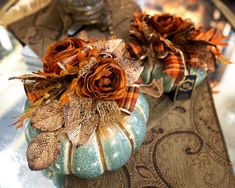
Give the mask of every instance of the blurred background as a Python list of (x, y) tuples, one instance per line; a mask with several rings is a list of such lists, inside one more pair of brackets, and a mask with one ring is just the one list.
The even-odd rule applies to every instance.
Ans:
[[(11, 77), (35, 71), (41, 68), (40, 58), (26, 45), (19, 39), (6, 29), (6, 27), (0, 26), (0, 168), (0, 188), (13, 188), (54, 187), (53, 183), (48, 180), (39, 172), (29, 171), (25, 155), (26, 149), (26, 143), (23, 129), (17, 129), (10, 125), (16, 121), (14, 117), (22, 113), (25, 101), (26, 100), (22, 84), (18, 81), (8, 81), (9, 77)], [(228, 36), (227, 41), (229, 45), (223, 49), (223, 54), (235, 63), (235, 1), (231, 0), (187, 0), (136, 0), (139, 6), (146, 12), (150, 14), (161, 12), (168, 12), (193, 20), (198, 26), (200, 25), (206, 28), (215, 27), (219, 29), (224, 35)], [(210, 75), (210, 79), (212, 84), (213, 96), (220, 123), (222, 128), (232, 164), (235, 172), (235, 64), (224, 65), (218, 64), (216, 72)], [(5, 19), (3, 15), (6, 11), (3, 7), (10, 1), (4, 0), (0, 0), (0, 24)], [(31, 0), (20, 0), (19, 2), (26, 6)], [(29, 15), (21, 13), (23, 19)], [(50, 1), (44, 1), (45, 5), (39, 8), (43, 8)], [(38, 11), (36, 7), (34, 11)]]

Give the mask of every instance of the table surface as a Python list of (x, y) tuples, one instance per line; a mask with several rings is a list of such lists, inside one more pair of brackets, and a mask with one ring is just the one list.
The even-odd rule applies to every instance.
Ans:
[(74, 176), (67, 176), (65, 179), (65, 187), (112, 187), (116, 188), (123, 187), (180, 187), (205, 188), (210, 187), (231, 188), (235, 186), (235, 181), (231, 165), (223, 136), (217, 117), (212, 96), (206, 80), (195, 90), (191, 99), (186, 101), (173, 103), (168, 96), (164, 96), (159, 99), (151, 99), (150, 104), (152, 104), (148, 126), (149, 131), (144, 142), (139, 151), (134, 154), (126, 165), (119, 170), (111, 172), (107, 172), (103, 175), (99, 177), (87, 180), (78, 178)]

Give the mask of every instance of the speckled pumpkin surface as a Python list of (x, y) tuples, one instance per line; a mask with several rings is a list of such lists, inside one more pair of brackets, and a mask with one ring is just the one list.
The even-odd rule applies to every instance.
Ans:
[[(85, 178), (95, 177), (103, 174), (105, 170), (114, 170), (118, 169), (126, 163), (129, 159), (134, 151), (139, 148), (143, 141), (146, 133), (146, 124), (148, 119), (149, 111), (149, 107), (147, 102), (144, 96), (140, 94), (133, 112), (130, 116), (126, 116), (124, 119), (125, 121), (123, 125), (117, 124), (111, 124), (107, 126), (99, 127), (86, 144), (78, 148), (74, 147), (70, 142), (66, 136), (60, 137), (61, 151), (59, 156), (53, 165), (49, 167), (54, 173), (61, 174), (73, 174), (80, 177)], [(26, 130), (25, 134), (28, 142), (37, 135), (39, 131), (31, 127), (29, 121), (26, 126)]]
[[(162, 73), (162, 69), (160, 65), (159, 64), (155, 64), (154, 68), (152, 69), (149, 67), (145, 66), (145, 68), (143, 72), (142, 73), (141, 78), (142, 78), (144, 83), (148, 83), (153, 79), (158, 79), (163, 78), (163, 80), (164, 92), (167, 93), (174, 91), (174, 90), (176, 86), (174, 82), (174, 78), (173, 80), (172, 77), (166, 74)], [(205, 79), (207, 75), (207, 71), (201, 68), (190, 68), (188, 72), (189, 72), (190, 75), (195, 75), (197, 76), (196, 85), (197, 86)]]

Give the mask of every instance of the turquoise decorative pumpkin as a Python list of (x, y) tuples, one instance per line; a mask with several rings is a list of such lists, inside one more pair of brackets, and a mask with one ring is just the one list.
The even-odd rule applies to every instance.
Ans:
[[(145, 66), (144, 70), (142, 73), (141, 78), (142, 78), (144, 83), (149, 83), (151, 79), (158, 79), (163, 78), (163, 80), (164, 92), (167, 93), (174, 91), (174, 90), (176, 86), (174, 83), (174, 81), (171, 76), (170, 76), (166, 74), (162, 73), (162, 67), (158, 64), (156, 63), (153, 68), (151, 68), (147, 66)], [(206, 77), (208, 72), (201, 68), (195, 68), (191, 67), (188, 71), (191, 75), (197, 75), (196, 86), (200, 84)]]
[[(85, 178), (95, 177), (103, 174), (105, 170), (115, 170), (123, 166), (129, 159), (131, 155), (135, 150), (139, 148), (143, 141), (146, 133), (146, 126), (148, 118), (149, 112), (149, 107), (147, 101), (143, 95), (144, 94), (139, 94), (134, 110), (130, 116), (125, 116), (125, 121), (123, 125), (115, 124), (111, 124), (107, 126), (98, 127), (96, 131), (92, 136), (87, 143), (82, 146), (78, 148), (74, 147), (68, 139), (66, 135), (60, 138), (61, 147), (61, 151), (59, 156), (53, 165), (49, 167), (54, 173), (59, 174), (73, 174), (80, 177)], [(31, 126), (29, 122), (27, 122), (25, 134), (28, 142), (33, 138), (38, 135), (39, 131)]]

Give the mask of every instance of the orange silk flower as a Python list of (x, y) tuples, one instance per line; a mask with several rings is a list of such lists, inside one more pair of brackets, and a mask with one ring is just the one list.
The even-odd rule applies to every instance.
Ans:
[(79, 49), (80, 48), (84, 46), (85, 42), (80, 39), (72, 38), (68, 38), (62, 41), (58, 42), (57, 42), (48, 47), (45, 54), (43, 58), (43, 64), (44, 72), (47, 73), (54, 73), (59, 74), (61, 70), (61, 69), (58, 64), (58, 62), (65, 60), (65, 59), (75, 55), (78, 53)]
[(89, 72), (82, 76), (78, 79), (78, 86), (76, 89), (77, 94), (82, 97), (89, 97), (94, 99), (103, 100), (114, 100), (118, 99), (123, 98), (126, 92), (126, 87), (127, 83), (126, 79), (125, 72), (122, 68), (121, 64), (115, 60), (111, 58), (105, 58), (100, 60), (93, 66)]

